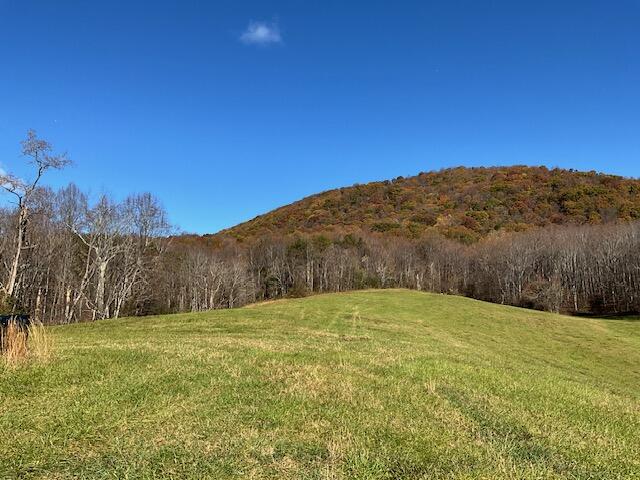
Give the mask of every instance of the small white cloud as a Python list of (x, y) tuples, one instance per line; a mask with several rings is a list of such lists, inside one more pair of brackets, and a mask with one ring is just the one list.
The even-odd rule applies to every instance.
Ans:
[(250, 24), (240, 37), (241, 42), (248, 45), (259, 45), (278, 44), (282, 42), (282, 40), (278, 26), (275, 23), (269, 24), (265, 22), (250, 22)]

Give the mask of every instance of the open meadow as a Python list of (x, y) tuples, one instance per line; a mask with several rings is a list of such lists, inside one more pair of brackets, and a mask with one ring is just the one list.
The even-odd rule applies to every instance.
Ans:
[(593, 479), (640, 478), (640, 321), (629, 319), (583, 319), (502, 306), (456, 297), (399, 290), (385, 290), (324, 295), (265, 303), (232, 310), (103, 321), (50, 328), (55, 350), (50, 361), (0, 367), (0, 478), (282, 478), (286, 479), (547, 478)]

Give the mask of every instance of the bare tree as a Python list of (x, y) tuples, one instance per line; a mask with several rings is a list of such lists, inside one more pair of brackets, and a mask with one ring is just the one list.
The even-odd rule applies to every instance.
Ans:
[(53, 154), (51, 143), (37, 137), (35, 131), (29, 129), (26, 139), (21, 142), (23, 155), (28, 158), (28, 163), (35, 168), (35, 177), (28, 182), (12, 174), (5, 173), (0, 176), (0, 185), (3, 189), (14, 197), (18, 212), (16, 233), (13, 258), (10, 265), (6, 281), (2, 285), (2, 291), (10, 297), (14, 295), (23, 250), (27, 247), (27, 230), (30, 218), (30, 203), (44, 174), (51, 169), (61, 169), (71, 163), (66, 154)]
[(120, 241), (121, 253), (121, 258), (117, 284), (115, 290), (115, 303), (113, 316), (117, 318), (120, 314), (125, 303), (131, 296), (135, 290), (137, 303), (145, 300), (148, 294), (149, 275), (152, 270), (158, 266), (153, 263), (162, 252), (164, 242), (157, 241), (170, 233), (171, 226), (167, 220), (165, 211), (158, 199), (149, 193), (144, 193), (137, 195), (132, 195), (127, 198), (122, 206), (120, 206), (126, 230)]

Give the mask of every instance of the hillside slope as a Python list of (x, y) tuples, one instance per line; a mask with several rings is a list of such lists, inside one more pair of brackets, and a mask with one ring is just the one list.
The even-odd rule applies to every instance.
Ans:
[(193, 314), (104, 321), (53, 328), (57, 353), (51, 363), (0, 370), (0, 478), (277, 478), (281, 479), (554, 478), (637, 478), (640, 474), (640, 408), (640, 321), (572, 318), (489, 304), (463, 298), (396, 290), (336, 294), (273, 302), (240, 309)]
[(571, 224), (600, 223), (617, 219), (631, 220), (640, 218), (640, 180), (602, 174), (536, 167), (515, 166), (486, 168), (455, 168), (420, 174), (416, 176), (337, 189), (314, 195), (267, 213), (220, 233), (244, 240), (267, 234), (281, 234), (325, 232), (345, 232), (361, 230), (415, 237), (427, 231), (436, 231), (449, 237), (465, 241), (474, 241), (495, 230), (520, 230), (552, 224)]

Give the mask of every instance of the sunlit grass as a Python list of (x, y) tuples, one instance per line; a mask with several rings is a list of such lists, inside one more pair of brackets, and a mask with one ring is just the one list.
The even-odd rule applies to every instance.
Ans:
[(235, 310), (100, 322), (52, 328), (56, 354), (47, 362), (32, 362), (0, 372), (0, 478), (416, 478), (633, 478), (640, 475), (640, 321), (572, 318), (483, 303), (463, 298), (396, 290), (347, 293), (273, 302)]

